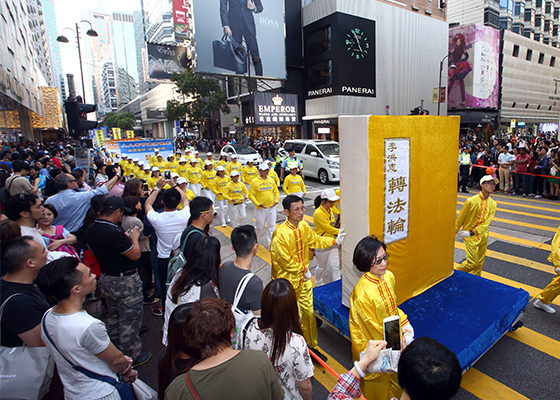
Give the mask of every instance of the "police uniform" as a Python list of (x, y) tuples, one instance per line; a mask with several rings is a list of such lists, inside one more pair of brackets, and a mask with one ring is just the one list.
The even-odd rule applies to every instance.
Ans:
[[(332, 248), (316, 250), (315, 253), (318, 263), (315, 274), (316, 286), (322, 285), (324, 272), (330, 269), (332, 278), (332, 282), (341, 279), (340, 264), (340, 256), (338, 246), (330, 247)], [(322, 205), (314, 211), (313, 220), (315, 233), (323, 237), (336, 238), (340, 230), (334, 226), (336, 218), (333, 211), (333, 206), (328, 212)]]
[(465, 247), (466, 259), (457, 269), (469, 273), (480, 276), (484, 262), (486, 253), (489, 230), (489, 226), (497, 207), (495, 201), (489, 196), (485, 199), (481, 192), (467, 199), (462, 208), (455, 225), (456, 233), (460, 230), (469, 231), (473, 231), (474, 235), (469, 237), (463, 238)]
[[(254, 203), (255, 207), (254, 215), (255, 221), (255, 228), (257, 232), (257, 237), (259, 237), (266, 224), (266, 244), (270, 245), (273, 232), (274, 232), (276, 223), (276, 209), (273, 205), (279, 201), (279, 191), (273, 180), (268, 177), (265, 180), (258, 176), (251, 183), (249, 191), (249, 199)], [(263, 204), (265, 207), (259, 207), (259, 204)]]
[[(358, 362), (360, 352), (365, 351), (369, 340), (384, 340), (383, 327), (383, 321), (386, 317), (398, 315), (400, 319), (401, 329), (409, 323), (407, 315), (397, 307), (395, 291), (395, 279), (392, 272), (388, 271), (379, 278), (366, 271), (357, 282), (351, 294), (350, 301), (349, 326), (351, 339), (353, 360)], [(392, 397), (400, 398), (402, 393), (398, 384), (397, 373), (390, 374), (369, 374), (361, 381), (360, 388), (365, 398), (370, 399), (388, 399)]]
[(301, 220), (297, 227), (287, 220), (274, 231), (270, 247), (272, 264), (271, 279), (286, 278), (292, 285), (296, 293), (303, 334), (308, 346), (312, 348), (317, 346), (317, 330), (313, 306), (313, 296), (312, 281), (303, 275), (308, 271), (309, 263), (309, 248), (326, 248), (336, 244), (336, 240), (332, 238), (320, 237), (313, 231), (307, 222)]

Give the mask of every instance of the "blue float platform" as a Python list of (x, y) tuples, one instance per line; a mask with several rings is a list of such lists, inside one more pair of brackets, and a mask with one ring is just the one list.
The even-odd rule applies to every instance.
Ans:
[[(482, 355), (517, 323), (529, 301), (529, 294), (524, 290), (515, 288), (460, 271), (455, 271), (452, 275), (421, 294), (408, 300), (399, 306), (408, 316), (409, 320), (414, 328), (416, 337), (427, 336), (437, 340), (445, 345), (456, 354), (463, 370), (469, 369)], [(342, 280), (314, 288), (314, 306), (318, 315), (346, 337), (350, 338), (348, 321), (349, 309), (342, 305)]]

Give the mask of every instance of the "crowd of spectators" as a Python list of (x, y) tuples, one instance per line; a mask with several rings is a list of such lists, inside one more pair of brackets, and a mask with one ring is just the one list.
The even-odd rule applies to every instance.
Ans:
[[(163, 336), (162, 357), (157, 353), (159, 362), (157, 391), (160, 399), (222, 398), (241, 399), (311, 399), (314, 368), (298, 309), (298, 290), (289, 279), (275, 278), (263, 289), (263, 281), (250, 270), (258, 248), (257, 231), (253, 225), (238, 225), (231, 233), (231, 244), (235, 252), (235, 260), (222, 263), (220, 241), (211, 236), (209, 228), (215, 215), (213, 201), (207, 197), (194, 197), (190, 202), (178, 179), (174, 188), (158, 175), (150, 191), (139, 178), (129, 178), (118, 164), (110, 165), (100, 156), (96, 159), (97, 177), (92, 180), (82, 168), (75, 168), (73, 143), (55, 143), (47, 146), (31, 144), (7, 147), (1, 155), (0, 170), (2, 260), (1, 301), (6, 303), (1, 322), (1, 345), (7, 347), (45, 347), (58, 367), (47, 398), (120, 399), (120, 395), (111, 381), (136, 382), (137, 374), (134, 368), (151, 361), (153, 355), (144, 349), (140, 335), (143, 331), (144, 305), (153, 305), (152, 314), (160, 316)], [(448, 399), (456, 393), (460, 380), (456, 358), (443, 346), (429, 342), (438, 368), (420, 370), (408, 367), (414, 379), (399, 376), (404, 399)], [(330, 398), (343, 399), (359, 395), (358, 384), (367, 365), (375, 359), (386, 343), (369, 341), (363, 361), (341, 377)], [(418, 365), (427, 345), (422, 337), (405, 349), (401, 361)], [(292, 195), (284, 207), (289, 220), (297, 228), (304, 211), (302, 199)], [(91, 316), (82, 306), (99, 298), (106, 312), (106, 322)], [(252, 316), (239, 327), (231, 309), (238, 296), (237, 307)], [(273, 158), (278, 142), (264, 140), (260, 148)], [(171, 258), (181, 252), (186, 262), (176, 270), (169, 269)], [(194, 143), (203, 150), (216, 151), (217, 141)], [(329, 237), (324, 244), (340, 244), (336, 238)], [(432, 384), (440, 391), (432, 397)], [(237, 345), (232, 342), (235, 333), (239, 335)]]

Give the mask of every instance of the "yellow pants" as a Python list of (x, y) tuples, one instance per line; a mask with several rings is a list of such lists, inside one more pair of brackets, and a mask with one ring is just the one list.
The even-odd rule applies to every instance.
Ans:
[(464, 239), (464, 243), (466, 255), (466, 260), (458, 267), (456, 269), (479, 276), (481, 276), (481, 272), (483, 267), (487, 247), (488, 233), (486, 233), (478, 237), (474, 236)]
[(368, 400), (388, 400), (394, 397), (398, 399), (402, 394), (402, 390), (398, 384), (398, 377), (397, 373), (393, 373), (389, 374), (375, 374), (378, 376), (373, 379), (362, 379), (360, 385), (360, 390), (362, 391), (362, 395)]
[(297, 303), (302, 327), (303, 335), (309, 348), (313, 348), (317, 346), (317, 328), (313, 305), (313, 289), (311, 280), (307, 280), (300, 285), (296, 290)]
[(560, 294), (560, 275), (551, 281), (551, 283), (536, 296), (542, 303), (549, 304)]

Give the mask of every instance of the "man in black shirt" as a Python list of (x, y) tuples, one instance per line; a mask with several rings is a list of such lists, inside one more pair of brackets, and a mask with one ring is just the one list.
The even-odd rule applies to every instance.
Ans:
[(2, 278), (0, 284), (0, 298), (2, 303), (14, 294), (19, 293), (8, 301), (5, 307), (1, 323), (1, 346), (18, 347), (24, 344), (30, 347), (44, 347), (40, 332), (40, 323), (43, 315), (50, 307), (43, 294), (33, 282), (40, 269), (46, 264), (47, 258), (46, 249), (29, 236), (24, 236), (13, 239), (2, 246), (2, 271), (6, 273)]
[(197, 241), (203, 237), (207, 236), (208, 228), (213, 220), (214, 209), (212, 200), (211, 200), (206, 197), (198, 196), (193, 199), (189, 204), (191, 214), (187, 228), (183, 232), (181, 236), (181, 245), (183, 245), (186, 239), (187, 242), (184, 247), (184, 255), (187, 259), (192, 248)]
[(133, 366), (138, 366), (143, 364), (151, 358), (151, 352), (142, 352), (142, 344), (139, 336), (143, 317), (143, 305), (142, 284), (137, 269), (137, 262), (141, 256), (141, 252), (138, 240), (140, 232), (137, 226), (125, 232), (119, 224), (125, 211), (130, 212), (125, 206), (124, 199), (113, 196), (104, 200), (98, 219), (86, 229), (86, 239), (90, 250), (98, 260), (102, 275), (99, 280), (99, 288), (106, 296), (108, 315), (108, 330), (111, 340), (124, 354), (133, 357)]

